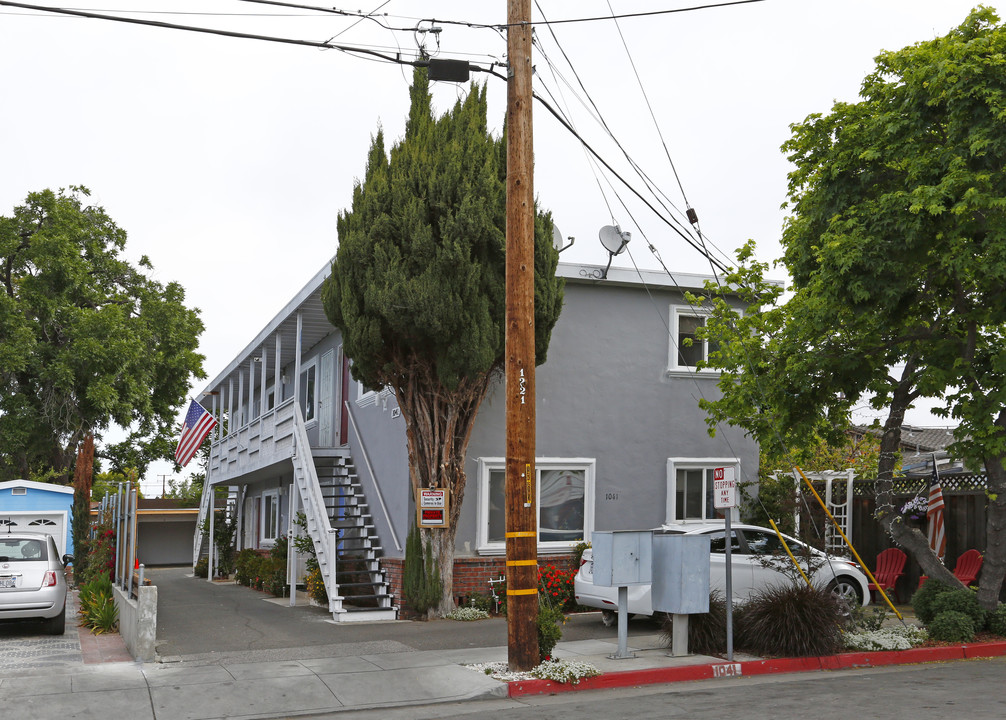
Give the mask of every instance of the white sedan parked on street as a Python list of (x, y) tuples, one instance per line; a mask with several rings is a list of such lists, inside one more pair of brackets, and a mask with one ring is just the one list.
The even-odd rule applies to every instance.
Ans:
[[(755, 592), (772, 586), (791, 582), (790, 577), (772, 566), (791, 562), (784, 556), (768, 563), (769, 556), (785, 553), (774, 530), (756, 526), (740, 524), (731, 526), (731, 546), (732, 592), (735, 602), (744, 602)], [(866, 605), (870, 599), (867, 577), (857, 565), (849, 560), (828, 555), (797, 540), (784, 535), (791, 552), (799, 559), (808, 552), (813, 555), (811, 581), (816, 586), (829, 588), (852, 604)], [(602, 609), (605, 625), (614, 623), (617, 616), (617, 587), (594, 586), (592, 549), (587, 549), (582, 556), (581, 565), (574, 579), (575, 597), (580, 605)], [(653, 532), (660, 534), (708, 535), (711, 541), (710, 570), (710, 588), (724, 595), (726, 586), (725, 543), (726, 534), (724, 524), (704, 524), (666, 525)], [(628, 586), (628, 614), (653, 615), (650, 584)]]

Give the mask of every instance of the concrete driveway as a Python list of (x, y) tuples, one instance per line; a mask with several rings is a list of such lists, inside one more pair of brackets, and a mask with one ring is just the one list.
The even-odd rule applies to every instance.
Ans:
[[(417, 650), (439, 650), (507, 646), (507, 627), (505, 618), (493, 618), (487, 621), (463, 623), (442, 620), (335, 623), (327, 611), (303, 604), (291, 608), (288, 599), (279, 599), (237, 584), (212, 583), (192, 577), (190, 568), (155, 568), (147, 570), (147, 575), (158, 588), (157, 654), (163, 661), (181, 657), (188, 660), (246, 656), (250, 660), (302, 659), (308, 657), (334, 657)], [(572, 615), (563, 629), (563, 640), (617, 639), (617, 627), (603, 627), (598, 612)], [(650, 635), (660, 630), (650, 620), (634, 620), (629, 623), (629, 635)]]

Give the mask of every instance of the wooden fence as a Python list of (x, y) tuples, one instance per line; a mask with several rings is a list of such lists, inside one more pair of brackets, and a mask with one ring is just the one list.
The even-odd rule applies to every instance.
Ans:
[[(986, 479), (983, 474), (949, 475), (940, 478), (945, 506), (944, 518), (947, 547), (945, 563), (952, 570), (960, 554), (972, 548), (984, 552), (986, 548)], [(877, 554), (887, 548), (897, 546), (874, 517), (876, 506), (876, 481), (856, 480), (853, 486), (852, 528), (854, 545), (861, 558), (873, 571)], [(900, 510), (903, 505), (917, 495), (928, 497), (929, 478), (898, 478), (894, 480), (893, 491), (895, 509)], [(898, 583), (899, 596), (907, 602), (917, 587), (921, 571), (917, 562), (909, 555), (904, 577)], [(926, 535), (927, 523), (924, 513), (919, 521), (905, 520)]]

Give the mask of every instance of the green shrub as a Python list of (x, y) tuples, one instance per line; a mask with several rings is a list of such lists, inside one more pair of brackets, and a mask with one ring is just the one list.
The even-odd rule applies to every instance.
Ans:
[(873, 632), (881, 629), (887, 616), (887, 608), (880, 606), (865, 607), (857, 605), (851, 609), (851, 630), (865, 632)]
[(78, 598), (80, 608), (81, 624), (91, 628), (95, 633), (108, 632), (112, 631), (116, 628), (118, 620), (118, 610), (114, 601), (114, 592), (112, 583), (107, 574), (101, 574), (90, 581), (80, 586)]
[[(714, 590), (710, 593), (708, 613), (688, 615), (688, 652), (703, 655), (718, 655), (726, 652), (726, 605), (724, 597), (718, 591)], [(662, 624), (662, 638), (670, 648), (673, 641), (673, 621), (671, 615), (665, 614)]]
[(543, 662), (549, 659), (555, 646), (561, 638), (562, 634), (561, 625), (566, 622), (561, 607), (543, 601), (539, 607), (537, 622), (537, 630), (539, 650), (539, 659)]
[(320, 569), (317, 565), (308, 570), (306, 577), (306, 589), (309, 597), (323, 607), (328, 607), (328, 597), (324, 582)]
[(914, 612), (919, 621), (926, 625), (930, 623), (935, 616), (932, 605), (936, 597), (944, 593), (954, 590), (954, 588), (937, 580), (930, 578), (916, 591), (911, 600)]
[(736, 618), (737, 645), (757, 655), (794, 657), (828, 655), (838, 652), (843, 646), (841, 627), (847, 609), (844, 603), (828, 590), (809, 587), (805, 584), (774, 586), (755, 593)]
[(488, 596), (477, 592), (471, 592), (468, 597), (468, 606), (488, 613), (492, 610), (493, 604)]
[(193, 572), (196, 577), (204, 579), (208, 577), (208, 557), (201, 557), (196, 563)]
[(974, 629), (979, 630), (985, 626), (985, 612), (978, 603), (976, 592), (969, 589), (962, 588), (939, 594), (934, 599), (931, 606), (934, 618), (946, 612), (960, 612), (971, 618)]
[(237, 554), (235, 562), (235, 580), (244, 586), (249, 586), (254, 576), (254, 566), (261, 556), (254, 550), (246, 548), (242, 550)]
[(971, 642), (975, 635), (975, 628), (972, 618), (964, 613), (953, 611), (947, 611), (936, 615), (928, 625), (929, 637), (935, 640), (946, 642)]
[(1002, 637), (1006, 637), (1006, 604), (1000, 603), (995, 610), (989, 612), (986, 618), (986, 625), (989, 631), (994, 634)]
[(432, 544), (428, 543), (425, 548), (419, 528), (413, 525), (407, 537), (403, 571), (403, 595), (415, 612), (425, 614), (438, 605), (442, 592), (439, 570), (432, 557)]

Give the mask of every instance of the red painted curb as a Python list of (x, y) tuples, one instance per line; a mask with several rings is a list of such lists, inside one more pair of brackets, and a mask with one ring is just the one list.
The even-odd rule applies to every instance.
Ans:
[(957, 660), (988, 657), (1006, 656), (1006, 641), (966, 645), (917, 648), (901, 651), (887, 651), (844, 653), (832, 656), (800, 658), (781, 658), (729, 663), (725, 662), (605, 673), (596, 677), (582, 679), (577, 685), (537, 679), (508, 682), (508, 696), (513, 697), (594, 689), (605, 689), (736, 676), (848, 669)]

